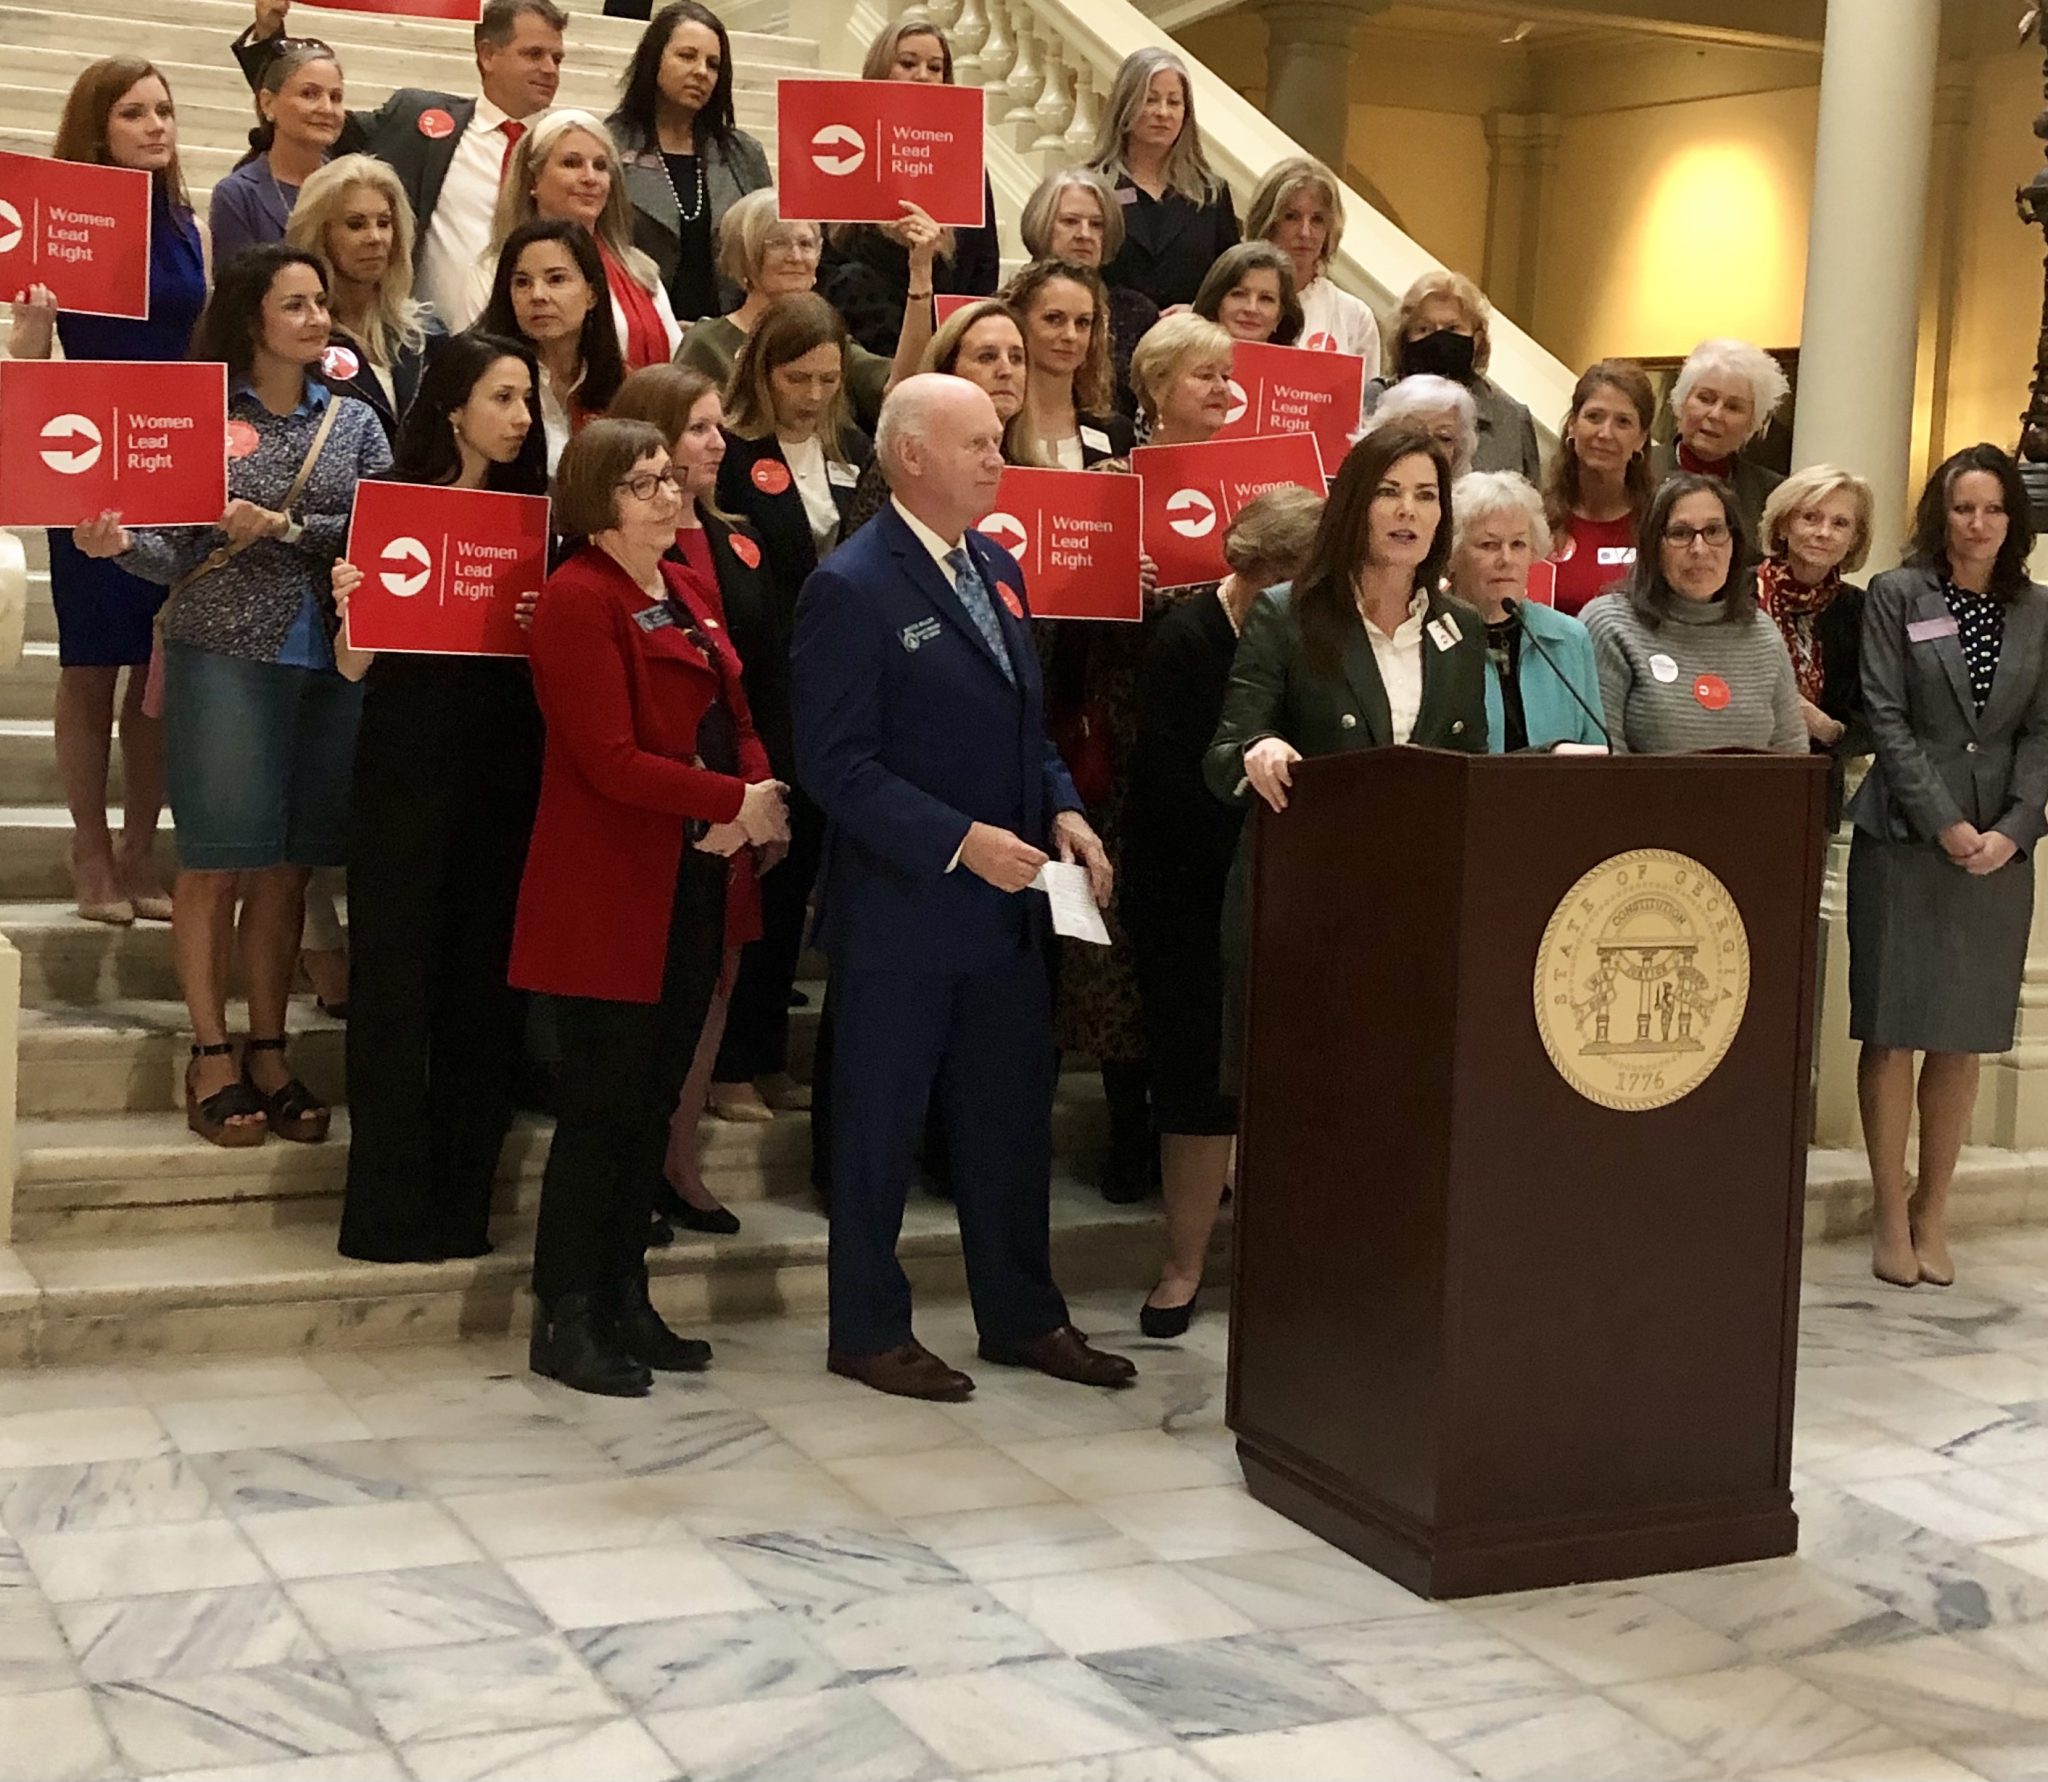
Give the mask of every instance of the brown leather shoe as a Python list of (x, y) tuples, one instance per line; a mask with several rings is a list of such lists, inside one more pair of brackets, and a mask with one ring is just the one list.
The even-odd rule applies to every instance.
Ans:
[(1000, 1365), (1032, 1368), (1058, 1379), (1105, 1388), (1125, 1388), (1134, 1383), (1138, 1369), (1128, 1358), (1095, 1349), (1077, 1329), (1067, 1324), (1033, 1340), (1005, 1341), (984, 1337), (978, 1346), (981, 1358)]
[(898, 1349), (872, 1355), (846, 1355), (828, 1352), (828, 1371), (852, 1379), (881, 1392), (909, 1398), (954, 1402), (966, 1400), (974, 1391), (973, 1379), (950, 1366), (914, 1340)]

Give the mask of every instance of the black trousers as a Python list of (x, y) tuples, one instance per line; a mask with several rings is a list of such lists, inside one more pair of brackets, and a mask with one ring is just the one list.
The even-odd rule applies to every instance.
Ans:
[(818, 806), (793, 784), (788, 795), (791, 842), (786, 858), (761, 878), (763, 934), (743, 948), (713, 1075), (718, 1082), (739, 1083), (788, 1070), (790, 998), (803, 948), (809, 898), (822, 857), (824, 818)]
[(726, 861), (719, 857), (686, 847), (678, 873), (660, 1000), (647, 1004), (562, 996), (547, 999), (560, 1056), (554, 1072), (556, 1129), (543, 1180), (535, 1248), (534, 1291), (544, 1306), (552, 1306), (566, 1293), (597, 1293), (644, 1270), (644, 1251), (655, 1187), (660, 1182), (672, 1114), (692, 1062), (723, 958)]
[(375, 1261), (433, 1260), (484, 1254), (496, 1164), (514, 1111), (524, 1029), (524, 998), (505, 981), (520, 882), (538, 796), (543, 730), (523, 663), (387, 658), (373, 665), (357, 739), (349, 843), (350, 1009), (346, 1047), (351, 1139), (339, 1245), (342, 1254)]

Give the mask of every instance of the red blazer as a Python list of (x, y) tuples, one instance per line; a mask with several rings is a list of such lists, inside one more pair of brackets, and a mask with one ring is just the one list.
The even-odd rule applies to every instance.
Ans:
[[(547, 728), (540, 804), (525, 864), (509, 973), (512, 985), (531, 991), (651, 1004), (660, 998), (676, 877), (689, 821), (730, 822), (741, 808), (745, 783), (770, 778), (769, 762), (753, 730), (737, 659), (695, 581), (679, 564), (662, 564), (664, 582), (714, 644), (709, 661), (673, 623), (643, 628), (635, 615), (659, 611), (611, 556), (585, 545), (545, 583), (528, 642), (535, 691)], [(694, 764), (698, 726), (708, 705), (723, 697), (739, 737), (741, 777), (716, 774)]]

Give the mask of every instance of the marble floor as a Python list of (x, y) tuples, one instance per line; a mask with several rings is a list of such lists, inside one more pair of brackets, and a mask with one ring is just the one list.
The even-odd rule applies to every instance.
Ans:
[[(1247, 1499), (1222, 1422), (1223, 1320), (1205, 1317), (1182, 1346), (1143, 1343), (1125, 1299), (1078, 1305), (1083, 1327), (1140, 1358), (1140, 1386), (1112, 1397), (981, 1366), (979, 1398), (958, 1408), (890, 1402), (823, 1374), (816, 1319), (720, 1329), (715, 1371), (635, 1404), (583, 1399), (527, 1377), (508, 1343), (0, 1373), (0, 1778), (13, 1782), (175, 1777), (203, 1782), (1259, 1782), (1711, 1778), (1916, 1782), (2048, 1778), (2048, 1230), (1971, 1239), (1955, 1291), (1878, 1289), (1856, 1245), (1809, 1251), (1796, 1472), (1804, 1548), (1797, 1560), (1444, 1606), (1418, 1600)], [(939, 1306), (920, 1321), (927, 1342), (972, 1366), (965, 1308)]]

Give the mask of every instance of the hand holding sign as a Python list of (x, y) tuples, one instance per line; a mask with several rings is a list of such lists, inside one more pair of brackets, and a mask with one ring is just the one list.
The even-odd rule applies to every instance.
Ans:
[(904, 201), (910, 201), (931, 222), (949, 227), (978, 226), (986, 220), (983, 168), (983, 97), (977, 89), (899, 81), (847, 81), (783, 78), (777, 88), (777, 184), (782, 215), (823, 222), (866, 222), (905, 227)]
[(132, 548), (133, 539), (121, 523), (121, 515), (116, 511), (108, 510), (74, 528), (73, 541), (82, 554), (95, 559), (106, 559), (123, 555)]
[(48, 360), (54, 343), (57, 305), (54, 295), (46, 284), (36, 283), (18, 296), (11, 307), (12, 320), (9, 341), (10, 355), (17, 359)]
[(0, 291), (23, 292), (34, 286), (46, 286), (62, 309), (138, 319), (148, 316), (152, 193), (152, 176), (146, 171), (0, 151)]
[(512, 656), (526, 653), (525, 629), (546, 573), (549, 506), (546, 498), (388, 482), (364, 482), (357, 490), (346, 555), (356, 571), (346, 631), (349, 647), (362, 651)]

